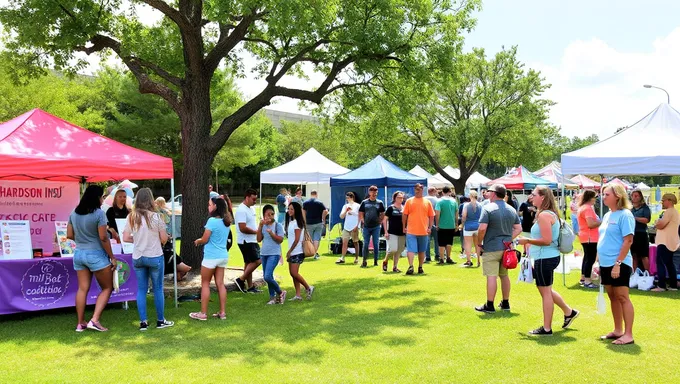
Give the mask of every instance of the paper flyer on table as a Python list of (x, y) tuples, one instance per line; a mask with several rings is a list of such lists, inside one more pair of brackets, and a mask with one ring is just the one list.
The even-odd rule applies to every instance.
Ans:
[(72, 240), (67, 238), (67, 230), (68, 222), (64, 221), (56, 221), (55, 223), (56, 235), (60, 251), (61, 257), (73, 257), (76, 247), (76, 243)]
[(14, 260), (33, 259), (33, 251), (31, 239), (30, 222), (26, 220), (22, 220), (20, 221), (0, 221), (0, 238), (2, 241), (2, 246), (0, 256), (0, 260)]

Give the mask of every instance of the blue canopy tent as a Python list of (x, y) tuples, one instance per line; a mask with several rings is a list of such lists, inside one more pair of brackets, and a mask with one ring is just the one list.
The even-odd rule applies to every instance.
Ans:
[(331, 214), (330, 223), (331, 227), (342, 222), (339, 216), (339, 213), (345, 203), (345, 194), (350, 191), (355, 193), (360, 202), (367, 195), (368, 187), (375, 185), (379, 188), (378, 195), (378, 199), (382, 200), (387, 207), (391, 201), (391, 194), (398, 190), (405, 192), (406, 194), (413, 195), (414, 191), (414, 186), (417, 182), (427, 186), (427, 178), (417, 176), (401, 169), (381, 156), (377, 156), (372, 160), (357, 169), (341, 175), (330, 178), (331, 196)]

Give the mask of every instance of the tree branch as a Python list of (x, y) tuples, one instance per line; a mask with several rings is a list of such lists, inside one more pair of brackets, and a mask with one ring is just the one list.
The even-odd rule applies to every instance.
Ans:
[(205, 66), (210, 76), (217, 69), (222, 59), (227, 56), (232, 49), (245, 38), (246, 35), (250, 26), (257, 18), (259, 14), (253, 10), (251, 14), (244, 16), (240, 22), (234, 27), (232, 25), (220, 23), (220, 35), (217, 43), (213, 49), (208, 54), (205, 61)]
[(180, 113), (181, 107), (178, 94), (167, 86), (163, 84), (153, 81), (143, 69), (145, 67), (138, 58), (131, 56), (122, 56), (121, 43), (110, 37), (99, 34), (94, 36), (90, 39), (91, 47), (75, 47), (75, 50), (83, 52), (89, 55), (93, 53), (102, 51), (105, 49), (110, 49), (116, 53), (135, 76), (139, 84), (139, 89), (141, 93), (149, 93), (158, 95), (168, 102), (175, 112)]
[(178, 27), (182, 30), (190, 28), (189, 20), (184, 17), (178, 10), (170, 6), (169, 4), (162, 0), (140, 0), (144, 3), (158, 10), (171, 20), (178, 25)]

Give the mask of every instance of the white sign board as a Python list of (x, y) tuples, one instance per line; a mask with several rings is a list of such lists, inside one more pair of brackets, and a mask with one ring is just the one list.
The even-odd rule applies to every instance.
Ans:
[(0, 221), (0, 237), (2, 240), (2, 245), (0, 259), (9, 260), (14, 260), (33, 259), (33, 252), (31, 238), (30, 224), (28, 220), (21, 220), (19, 221)]
[(133, 243), (128, 243), (124, 241), (123, 240), (123, 233), (124, 229), (126, 226), (127, 218), (123, 219), (116, 219), (116, 224), (119, 230), (119, 236), (122, 247), (123, 254), (131, 254), (133, 253), (134, 245)]

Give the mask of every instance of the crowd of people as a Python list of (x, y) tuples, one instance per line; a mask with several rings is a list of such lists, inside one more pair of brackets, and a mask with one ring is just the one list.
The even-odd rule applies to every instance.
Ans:
[[(361, 267), (368, 268), (369, 242), (373, 243), (373, 265), (378, 266), (381, 230), (388, 244), (381, 268), (386, 273), (392, 260), (392, 272), (399, 273), (398, 264), (405, 249), (408, 263), (406, 275), (423, 274), (432, 253), (439, 264), (456, 264), (451, 255), (456, 232), (461, 231), (464, 267), (472, 267), (474, 256), (486, 279), (486, 302), (474, 309), (487, 314), (510, 310), (511, 283), (503, 259), (504, 252), (517, 244), (533, 262), (532, 274), (542, 300), (543, 324), (528, 333), (536, 336), (551, 335), (554, 307), (559, 307), (563, 313), (562, 328), (568, 328), (579, 315), (552, 286), (554, 271), (560, 263), (559, 243), (561, 223), (554, 192), (543, 185), (535, 188), (524, 203), (518, 206), (504, 186), (497, 184), (481, 191), (481, 199), (475, 190), (459, 204), (451, 188), (434, 189), (416, 183), (413, 196), (405, 200), (405, 192), (395, 191), (388, 207), (377, 197), (378, 186), (369, 186), (367, 198), (358, 203), (353, 192), (348, 192), (339, 216), (343, 219), (341, 256), (335, 263), (344, 264), (350, 240), (356, 248), (355, 265), (363, 258)], [(192, 319), (207, 321), (211, 279), (218, 288), (219, 309), (211, 317), (226, 320), (226, 292), (224, 280), (231, 242), (231, 224), (236, 226), (236, 241), (244, 259), (243, 274), (234, 280), (241, 292), (261, 293), (252, 281), (252, 273), (261, 265), (269, 293), (268, 305), (283, 304), (288, 295), (274, 278), (275, 267), (283, 264), (282, 242), (287, 238), (288, 246), (285, 256), (296, 294), (288, 301), (303, 300), (302, 288), (310, 301), (315, 290), (299, 272), (305, 257), (303, 242), (310, 241), (317, 259), (319, 244), (325, 230), (328, 210), (315, 191), (304, 201), (299, 188), (293, 198), (284, 188), (276, 199), (277, 210), (270, 204), (263, 206), (259, 223), (254, 209), (258, 192), (249, 188), (234, 213), (228, 197), (211, 194), (207, 210), (209, 214), (202, 237), (193, 242), (204, 249), (201, 270), (201, 311), (189, 314)], [(169, 238), (168, 213), (161, 199), (154, 200), (149, 188), (139, 190), (133, 207), (127, 207), (125, 193), (115, 194), (113, 206), (106, 213), (102, 211), (103, 188), (93, 185), (86, 189), (79, 204), (69, 218), (68, 236), (79, 244), (73, 259), (79, 285), (76, 303), (78, 332), (88, 329), (106, 331), (99, 321), (113, 289), (112, 274), (117, 262), (111, 248), (110, 237), (134, 243), (133, 264), (138, 283), (137, 302), (141, 331), (148, 329), (146, 296), (150, 279), (157, 316), (157, 329), (173, 326), (174, 322), (164, 319), (163, 276), (167, 268), (163, 248)], [(629, 280), (636, 268), (649, 269), (649, 237), (646, 229), (651, 220), (651, 212), (640, 191), (634, 190), (629, 197), (621, 185), (607, 185), (603, 189), (601, 198), (608, 211), (601, 219), (595, 211), (596, 192), (588, 189), (574, 198), (573, 218), (583, 250), (581, 286), (595, 289), (594, 274), (598, 275), (610, 299), (615, 329), (601, 338), (617, 344), (633, 344), (634, 308), (629, 296)], [(658, 285), (653, 291), (677, 290), (676, 271), (671, 257), (680, 247), (680, 216), (675, 208), (677, 196), (667, 193), (662, 199), (663, 213), (656, 223)], [(93, 274), (101, 288), (91, 319), (85, 322), (85, 304)], [(178, 260), (178, 273), (187, 274), (190, 268)], [(499, 305), (495, 305), (499, 279), (502, 295)], [(126, 218), (125, 229), (114, 224), (117, 218)], [(359, 231), (363, 234), (363, 247), (359, 246)]]

